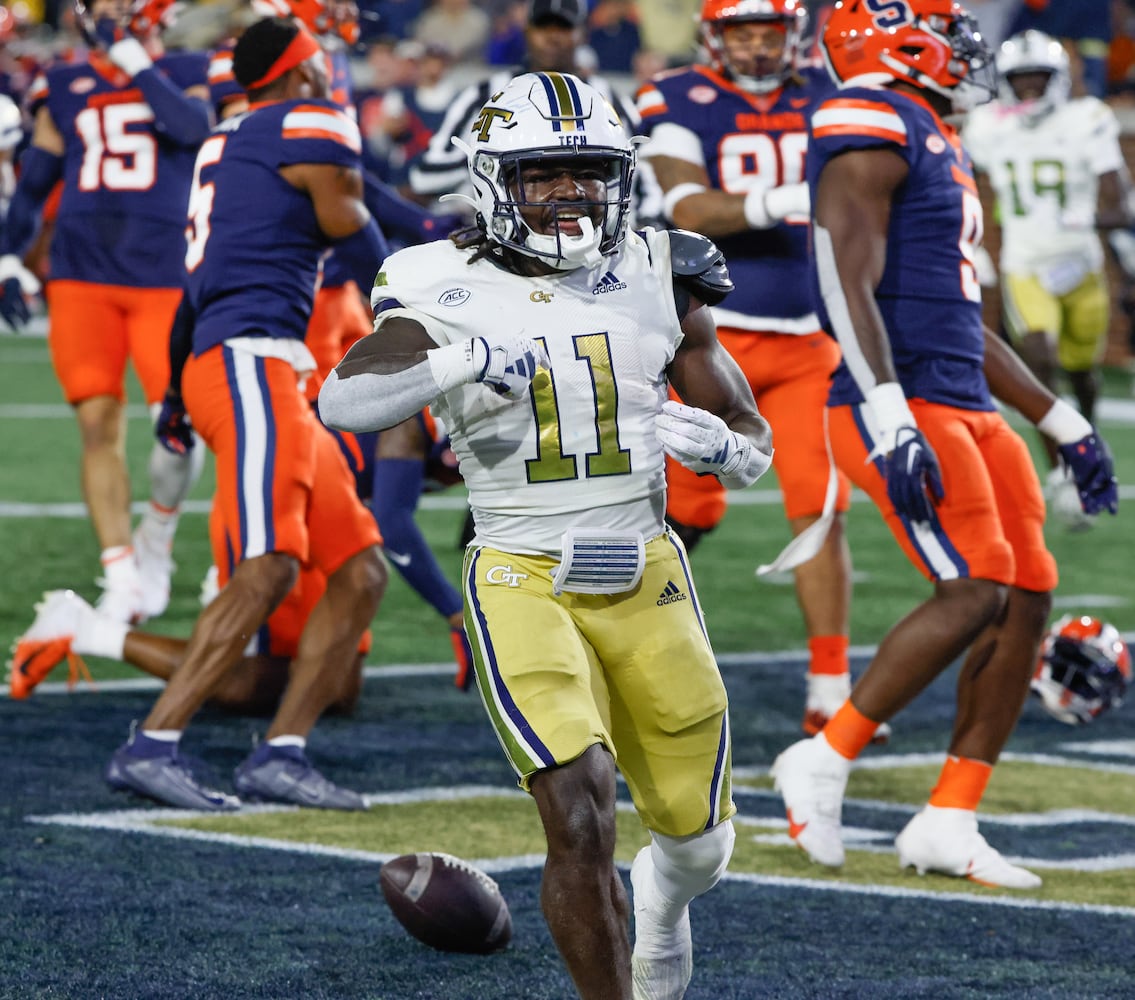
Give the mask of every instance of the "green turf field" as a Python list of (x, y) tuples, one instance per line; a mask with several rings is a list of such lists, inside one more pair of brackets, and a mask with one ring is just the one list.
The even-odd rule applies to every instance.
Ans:
[[(0, 641), (5, 649), (31, 622), (34, 602), (44, 590), (69, 587), (90, 599), (96, 598), (97, 545), (81, 508), (78, 478), (78, 435), (68, 408), (62, 402), (43, 339), (0, 336), (0, 512), (0, 548), (11, 571), (0, 577)], [(705, 540), (692, 559), (715, 648), (721, 653), (797, 648), (806, 637), (789, 580), (758, 581), (753, 568), (771, 559), (789, 538), (770, 475), (737, 499), (722, 525)], [(1128, 508), (1117, 518), (1103, 517), (1092, 532), (1072, 534), (1052, 525), (1048, 538), (1062, 570), (1057, 609), (1090, 611), (1112, 619), (1124, 632), (1135, 628), (1135, 576), (1129, 572), (1130, 555), (1135, 549), (1135, 531)], [(861, 495), (849, 513), (849, 534), (857, 580), (853, 599), (852, 644), (868, 646), (877, 643), (891, 623), (928, 592), (928, 586), (903, 558), (872, 507)], [(445, 624), (392, 571), (390, 588), (375, 623), (371, 663), (446, 662), (452, 656)], [(176, 574), (170, 611), (148, 628), (187, 637), (198, 609), (197, 592), (209, 560), (204, 510), (211, 492), (211, 467), (193, 492), (197, 513), (186, 513), (175, 544)], [(428, 539), (454, 580), (462, 557), (457, 544), (464, 513), (460, 488), (425, 498), (419, 517)], [(150, 443), (144, 411), (133, 384), (128, 451), (136, 502), (146, 497), (145, 463)], [(1115, 452), (1121, 483), (1135, 483), (1135, 425), (1105, 420), (1101, 425)], [(1116, 397), (1130, 392), (1128, 377), (1113, 371), (1107, 389)], [(98, 677), (129, 676), (130, 668), (95, 662)]]

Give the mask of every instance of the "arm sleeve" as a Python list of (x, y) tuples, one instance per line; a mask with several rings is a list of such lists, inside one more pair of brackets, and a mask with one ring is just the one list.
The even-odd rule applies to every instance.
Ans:
[(383, 261), (389, 254), (389, 247), (382, 231), (372, 217), (367, 224), (350, 236), (334, 244), (336, 260), (347, 267), (352, 278), (364, 295), (368, 295)]
[(182, 373), (192, 349), (195, 320), (195, 312), (190, 302), (188, 294), (183, 293), (171, 325), (169, 348), (170, 372), (169, 388), (180, 395)]
[(445, 577), (413, 516), (423, 487), (424, 465), (423, 460), (383, 458), (375, 461), (372, 500), (373, 512), (384, 540), (384, 546), (396, 568), (409, 585), (443, 617), (448, 618), (462, 608), (462, 599), (452, 584)]
[(0, 239), (0, 255), (15, 254), (22, 257), (34, 237), (39, 225), (40, 209), (56, 183), (62, 175), (62, 158), (37, 147), (29, 146), (20, 159), (20, 178), (10, 203)]
[(425, 360), (407, 369), (390, 374), (362, 373), (341, 380), (336, 369), (331, 371), (320, 389), (318, 404), (321, 418), (329, 427), (358, 433), (389, 428), (418, 412), (440, 395), (441, 390), (429, 361)]
[(390, 186), (384, 183), (369, 172), (364, 172), (365, 202), (371, 213), (393, 237), (406, 244), (415, 244), (436, 238), (436, 234), (429, 233), (432, 214), (399, 194)]
[(178, 145), (185, 146), (197, 146), (207, 137), (212, 126), (210, 108), (205, 100), (187, 96), (158, 69), (151, 67), (136, 74), (132, 80), (140, 89), (154, 113), (156, 128)]

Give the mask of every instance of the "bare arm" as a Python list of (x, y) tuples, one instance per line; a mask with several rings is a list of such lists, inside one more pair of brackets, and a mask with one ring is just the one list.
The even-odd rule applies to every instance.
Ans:
[(1037, 379), (1013, 349), (991, 330), (985, 327), (984, 373), (992, 393), (999, 400), (1016, 409), (1027, 419), (1035, 425), (1041, 421), (1057, 401), (1057, 397)]
[(905, 180), (909, 170), (903, 158), (889, 150), (867, 150), (844, 153), (825, 166), (819, 181), (814, 211), (816, 254), (822, 295), (846, 361), (856, 382), (866, 394), (878, 384), (897, 382), (888, 335), (874, 295), (885, 268), (891, 205), (895, 191)]
[(1096, 222), (1096, 228), (1106, 230), (1110, 229), (1125, 228), (1131, 225), (1133, 221), (1128, 209), (1126, 184), (1118, 171), (1110, 171), (1099, 176)]
[(371, 219), (363, 199), (363, 180), (361, 171), (335, 164), (319, 163), (307, 163), (281, 167), (280, 174), (293, 186), (307, 193), (313, 203), (320, 228), (330, 240), (340, 240), (352, 235), (364, 227)]
[(682, 198), (673, 205), (671, 212), (672, 221), (678, 227), (712, 237), (724, 236), (746, 231), (750, 228), (744, 214), (745, 196), (712, 189), (709, 177), (703, 166), (678, 158), (667, 156), (650, 157), (650, 163), (663, 190), (667, 193), (683, 184), (695, 184), (707, 189)]
[(681, 325), (685, 336), (676, 352), (668, 374), (672, 384), (685, 403), (708, 411), (721, 418), (730, 429), (747, 437), (754, 446), (766, 454), (772, 453), (772, 437), (770, 425), (759, 413), (750, 386), (737, 363), (718, 341), (709, 308), (694, 301)]

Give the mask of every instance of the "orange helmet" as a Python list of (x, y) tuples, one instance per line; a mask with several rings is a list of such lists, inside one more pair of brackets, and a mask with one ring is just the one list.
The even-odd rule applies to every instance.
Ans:
[[(807, 20), (807, 12), (803, 0), (704, 0), (701, 16), (701, 39), (714, 69), (746, 90), (756, 93), (766, 93), (780, 87), (786, 77), (794, 70)], [(754, 22), (782, 24), (785, 30), (785, 44), (779, 66), (770, 74), (754, 75), (740, 73), (730, 62), (722, 38), (722, 29), (729, 25)]]
[(352, 47), (359, 41), (358, 8), (354, 0), (252, 0), (252, 7), (255, 12), (265, 17), (294, 17), (302, 23), (318, 38), (330, 36), (336, 36)]
[[(132, 0), (121, 17), (117, 19), (118, 28), (143, 41), (150, 39), (172, 26), (182, 5), (176, 0)], [(96, 0), (75, 0), (76, 19), (81, 31), (92, 46), (98, 46), (102, 44), (97, 38), (95, 31), (96, 19), (92, 9)]]
[(973, 17), (955, 0), (840, 0), (832, 11), (819, 45), (831, 75), (843, 85), (851, 81), (874, 84), (900, 80), (949, 98), (955, 111), (962, 112), (991, 99), (996, 89), (996, 78), (993, 54), (982, 38)]

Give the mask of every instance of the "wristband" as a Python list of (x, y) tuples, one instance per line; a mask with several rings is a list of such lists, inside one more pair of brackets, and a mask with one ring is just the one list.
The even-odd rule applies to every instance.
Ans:
[(764, 206), (770, 218), (779, 221), (790, 215), (802, 215), (806, 216), (810, 214), (810, 192), (806, 183), (801, 182), (794, 184), (785, 184), (767, 190), (764, 195)]
[(747, 193), (744, 200), (743, 209), (746, 222), (751, 229), (769, 229), (776, 221), (770, 216), (765, 199), (768, 188), (754, 188)]
[(866, 402), (875, 421), (877, 434), (876, 444), (868, 456), (868, 460), (888, 454), (895, 449), (898, 429), (905, 427), (915, 428), (917, 425), (900, 384), (896, 382), (886, 382), (878, 384), (865, 394)]
[(1093, 427), (1076, 409), (1062, 399), (1058, 399), (1046, 414), (1036, 425), (1039, 431), (1054, 440), (1060, 445), (1071, 444), (1093, 433)]
[(663, 207), (665, 216), (672, 221), (674, 210), (677, 204), (686, 198), (706, 191), (706, 187), (700, 184), (690, 182), (677, 185), (666, 192), (663, 198)]
[(428, 350), (426, 356), (434, 379), (442, 392), (446, 392), (458, 386), (475, 382), (480, 369), (475, 364), (475, 347), (482, 342), (478, 339), (464, 341)]
[(113, 64), (122, 70), (132, 78), (153, 65), (152, 59), (139, 40), (131, 36), (114, 43), (106, 52)]

